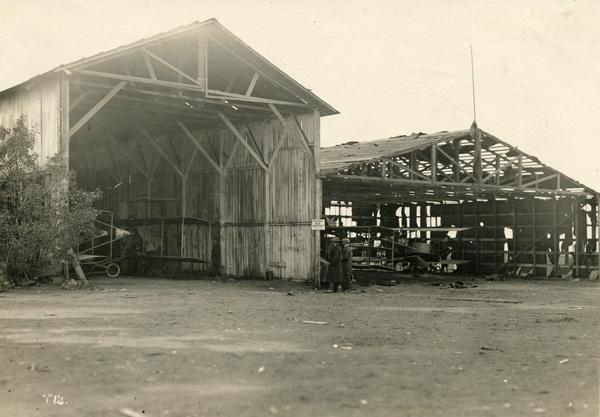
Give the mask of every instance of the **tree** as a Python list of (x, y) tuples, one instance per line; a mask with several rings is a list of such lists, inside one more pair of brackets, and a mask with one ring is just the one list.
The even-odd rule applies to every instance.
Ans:
[(34, 151), (35, 141), (35, 133), (26, 127), (25, 120), (22, 116), (11, 129), (0, 126), (0, 277), (3, 267), (9, 280), (18, 283), (38, 277), (51, 266), (66, 260), (68, 250), (93, 235), (96, 212), (92, 204), (101, 196), (99, 191), (88, 192), (77, 188), (75, 173), (68, 171), (63, 161), (58, 157), (52, 158), (42, 168)]

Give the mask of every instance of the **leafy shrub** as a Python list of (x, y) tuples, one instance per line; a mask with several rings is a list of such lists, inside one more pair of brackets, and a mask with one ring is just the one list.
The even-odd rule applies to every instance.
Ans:
[(52, 265), (56, 265), (67, 258), (67, 251), (83, 240), (92, 236), (96, 214), (93, 204), (100, 196), (99, 191), (89, 192), (76, 188), (75, 172), (68, 172), (65, 164), (58, 156), (50, 160), (42, 168), (34, 151), (35, 133), (26, 127), (24, 118), (22, 116), (11, 130), (0, 126), (0, 263), (9, 279), (17, 283), (38, 277)]

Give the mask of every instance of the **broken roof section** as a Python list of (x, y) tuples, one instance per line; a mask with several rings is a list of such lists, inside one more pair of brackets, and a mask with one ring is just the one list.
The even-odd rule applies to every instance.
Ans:
[(364, 142), (353, 141), (330, 147), (325, 147), (320, 150), (321, 162), (321, 174), (333, 174), (348, 168), (355, 164), (373, 162), (385, 157), (391, 158), (429, 146), (435, 143), (461, 138), (469, 136), (469, 129), (464, 131), (442, 132), (432, 134), (418, 133), (414, 133), (408, 136), (404, 135)]
[(449, 195), (479, 190), (488, 194), (507, 195), (513, 194), (564, 195), (595, 197), (597, 192), (559, 171), (543, 163), (537, 158), (480, 129), (474, 124), (471, 130), (447, 131), (430, 134), (416, 133), (365, 142), (351, 142), (321, 149), (321, 173), (331, 184), (339, 182), (343, 187), (357, 186), (365, 191), (379, 183), (407, 188), (414, 187), (443, 190), (452, 190)]
[[(202, 22), (196, 22), (144, 39), (60, 66), (52, 70), (37, 76), (25, 82), (1, 92), (0, 95), (19, 87), (26, 87), (42, 77), (46, 77), (59, 73), (67, 73), (92, 67), (96, 69), (101, 68), (103, 64), (122, 56), (129, 55), (137, 51), (141, 53), (150, 46), (159, 46), (164, 48), (167, 54), (169, 48), (181, 49), (185, 50), (189, 41), (195, 34), (208, 40), (208, 53), (216, 55), (212, 61), (221, 64), (212, 68), (207, 68), (209, 77), (213, 75), (212, 81), (217, 82), (207, 87), (207, 94), (212, 93), (208, 89), (236, 91), (235, 83), (239, 84), (239, 96), (244, 96), (249, 82), (253, 85), (253, 96), (259, 98), (262, 90), (266, 95), (271, 96), (275, 93), (286, 100), (300, 103), (315, 108), (324, 116), (338, 114), (337, 110), (274, 65), (213, 18)], [(250, 68), (248, 76), (250, 80), (223, 80), (227, 74), (228, 63), (234, 61), (238, 64), (242, 64)], [(254, 78), (261, 77), (259, 82)], [(172, 53), (180, 53), (179, 50)]]

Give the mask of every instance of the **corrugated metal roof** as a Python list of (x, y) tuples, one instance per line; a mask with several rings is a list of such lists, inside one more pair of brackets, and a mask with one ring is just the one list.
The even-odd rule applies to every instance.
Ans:
[(320, 98), (309, 89), (303, 86), (270, 62), (226, 28), (215, 19), (212, 18), (201, 22), (196, 21), (176, 28), (170, 31), (160, 33), (151, 37), (142, 39), (135, 42), (117, 47), (108, 51), (104, 51), (89, 57), (82, 58), (73, 62), (61, 65), (51, 70), (36, 76), (24, 82), (0, 92), (2, 94), (15, 88), (29, 83), (39, 78), (58, 72), (74, 69), (79, 66), (101, 61), (123, 53), (129, 50), (137, 48), (187, 32), (204, 28), (210, 31), (208, 36), (215, 35), (235, 48), (237, 52), (242, 52), (247, 61), (258, 67), (269, 76), (275, 78), (289, 89), (296, 92), (298, 97), (314, 104), (319, 107), (322, 115), (332, 115), (340, 112)]
[(347, 168), (356, 163), (374, 161), (384, 157), (393, 157), (426, 147), (436, 143), (462, 138), (469, 135), (469, 130), (460, 130), (462, 131), (442, 132), (430, 134), (418, 133), (414, 133), (408, 136), (398, 136), (366, 142), (350, 142), (343, 144), (320, 149), (321, 165), (321, 174), (331, 174)]

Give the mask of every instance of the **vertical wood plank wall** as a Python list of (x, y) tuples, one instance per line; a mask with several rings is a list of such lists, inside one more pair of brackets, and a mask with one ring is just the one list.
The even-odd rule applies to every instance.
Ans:
[(26, 126), (36, 132), (37, 140), (35, 146), (35, 150), (42, 165), (51, 157), (60, 152), (60, 77), (41, 78), (27, 87), (19, 86), (5, 92), (0, 97), (0, 126), (11, 129), (22, 114), (26, 117)]

